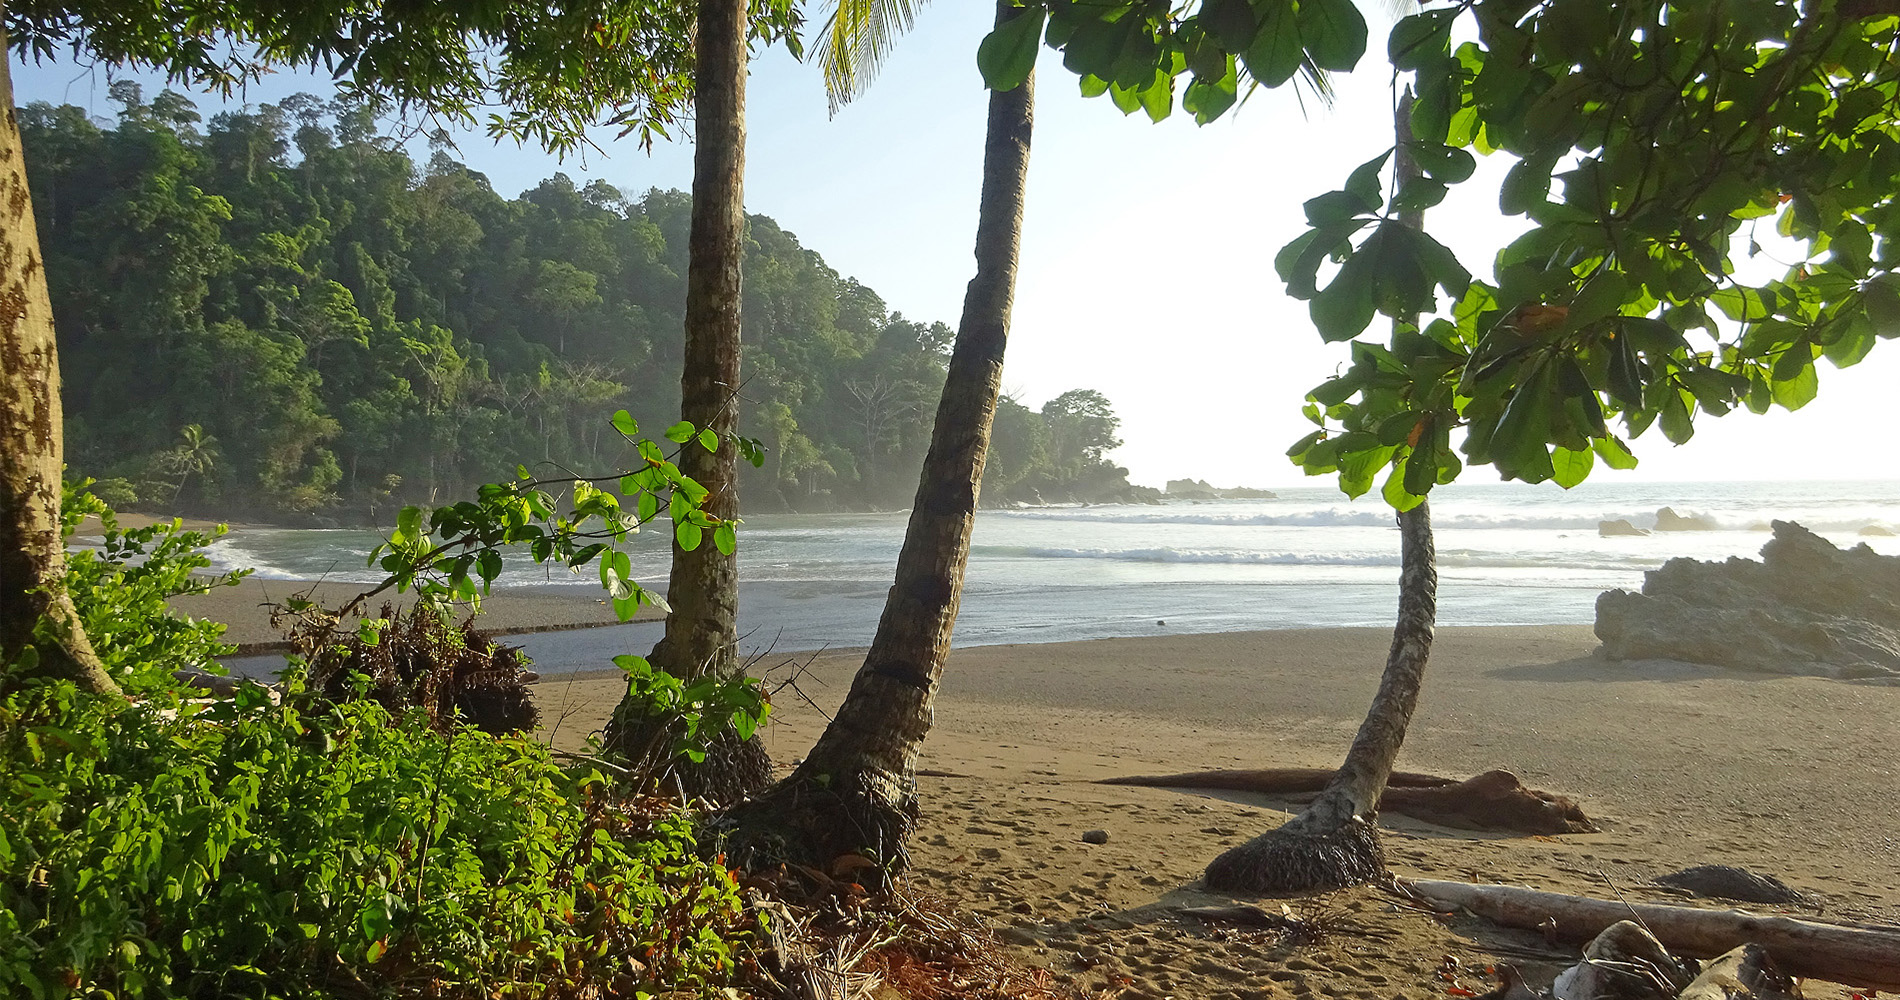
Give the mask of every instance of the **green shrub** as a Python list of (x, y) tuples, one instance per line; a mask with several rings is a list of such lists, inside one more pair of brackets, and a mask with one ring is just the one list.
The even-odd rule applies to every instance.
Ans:
[(68, 542), (87, 515), (98, 515), (105, 529), (102, 547), (69, 552), (66, 587), (79, 613), (84, 629), (109, 672), (128, 694), (142, 694), (177, 687), (171, 672), (184, 668), (222, 674), (218, 659), (236, 650), (221, 641), (226, 625), (175, 615), (166, 599), (235, 584), (250, 573), (248, 569), (212, 576), (198, 575), (212, 563), (200, 550), (228, 531), (222, 524), (211, 533), (184, 530), (177, 520), (121, 531), (114, 513), (85, 481), (68, 485), (62, 504), (62, 529)]
[(284, 705), (248, 684), (237, 699), (199, 710), (151, 701), (120, 711), (63, 683), (23, 682), (0, 705), (0, 794), (9, 804), (0, 825), (0, 993), (30, 997), (298, 996), (319, 992), (427, 991), (437, 995), (570, 995), (592, 986), (636, 997), (640, 991), (711, 984), (730, 971), (746, 922), (736, 884), (725, 868), (697, 860), (689, 819), (657, 801), (616, 802), (598, 772), (563, 770), (537, 742), (464, 728), (434, 731), (417, 711), (396, 719), (374, 702), (335, 704), (305, 697), (294, 673)]

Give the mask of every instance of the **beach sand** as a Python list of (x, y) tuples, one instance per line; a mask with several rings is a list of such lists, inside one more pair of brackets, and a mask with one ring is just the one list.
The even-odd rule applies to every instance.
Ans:
[[(1576, 952), (1468, 917), (1443, 923), (1370, 888), (1292, 904), (1298, 914), (1330, 913), (1337, 927), (1323, 944), (1281, 947), (1275, 934), (1178, 918), (1171, 907), (1235, 901), (1196, 888), (1203, 866), (1224, 849), (1282, 823), (1299, 805), (1255, 796), (1092, 784), (1097, 778), (1218, 768), (1337, 765), (1376, 687), (1390, 634), (1378, 629), (1316, 629), (956, 649), (949, 662), (922, 766), (954, 775), (921, 777), (922, 824), (913, 848), (915, 878), (989, 920), (1022, 958), (1082, 984), (1134, 998), (1352, 997), (1379, 1000), (1443, 996), (1451, 985), (1436, 974), (1447, 955), (1460, 960), (1457, 986), (1488, 992), (1484, 966), (1507, 961), (1542, 987)], [(1726, 863), (1770, 873), (1823, 900), (1806, 915), (1865, 922), (1900, 923), (1899, 688), (1744, 674), (1678, 664), (1618, 664), (1598, 660), (1588, 626), (1442, 628), (1399, 767), (1462, 777), (1496, 766), (1517, 772), (1530, 786), (1575, 796), (1604, 832), (1560, 837), (1510, 837), (1439, 828), (1390, 814), (1382, 818), (1389, 864), (1401, 876), (1506, 883), (1607, 898), (1686, 903), (1643, 880), (1695, 864)], [(765, 738), (775, 759), (788, 765), (807, 749), (848, 687), (859, 656), (842, 651), (816, 657), (797, 687), (817, 705), (781, 690)], [(624, 683), (598, 673), (543, 681), (537, 691), (553, 741), (571, 747), (602, 725)], [(1845, 990), (1811, 980), (1808, 996), (1841, 997)], [(1109, 833), (1100, 846), (1080, 841), (1091, 828)]]
[[(1284, 947), (1276, 934), (1182, 919), (1171, 908), (1234, 901), (1197, 889), (1203, 866), (1223, 850), (1284, 822), (1298, 804), (1256, 796), (1093, 784), (1100, 778), (1221, 768), (1338, 765), (1377, 686), (1390, 635), (1384, 629), (1308, 629), (963, 648), (951, 654), (923, 762), (921, 827), (913, 845), (915, 879), (987, 919), (1022, 958), (1076, 982), (1131, 998), (1345, 997), (1386, 1000), (1444, 996), (1453, 984), (1437, 975), (1447, 955), (1460, 961), (1455, 986), (1488, 992), (1484, 966), (1507, 961), (1541, 987), (1577, 953), (1467, 916), (1442, 923), (1372, 888), (1290, 903), (1297, 914), (1328, 914), (1336, 927), (1322, 944)], [(1900, 688), (1677, 665), (1604, 662), (1588, 626), (1441, 628), (1399, 768), (1459, 777), (1505, 767), (1531, 786), (1575, 797), (1604, 832), (1556, 837), (1500, 836), (1440, 828), (1388, 813), (1382, 819), (1389, 865), (1402, 876), (1514, 884), (1629, 901), (1691, 902), (1644, 881), (1694, 864), (1735, 864), (1775, 875), (1820, 901), (1799, 913), (1824, 919), (1900, 924)], [(795, 688), (779, 689), (765, 739), (776, 761), (788, 766), (807, 750), (846, 691), (862, 653), (835, 651), (759, 664), (775, 684), (806, 664)], [(548, 737), (571, 749), (602, 726), (625, 687), (615, 672), (553, 677), (536, 686)], [(503, 630), (611, 622), (611, 611), (585, 590), (509, 590), (491, 599), (482, 624)], [(258, 601), (283, 598), (307, 585), (247, 579), (242, 586), (179, 600), (181, 611), (233, 623), (233, 640), (271, 639)], [(1845, 998), (1846, 990), (1810, 980), (1809, 997)], [(1082, 832), (1106, 830), (1106, 844), (1083, 844)], [(350, 588), (325, 587), (319, 595), (334, 602)]]

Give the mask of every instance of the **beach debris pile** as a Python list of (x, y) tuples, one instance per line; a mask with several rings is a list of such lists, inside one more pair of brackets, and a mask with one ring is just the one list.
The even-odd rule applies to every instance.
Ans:
[[(1558, 974), (1547, 992), (1532, 988), (1510, 967), (1498, 967), (1499, 986), (1483, 1000), (1791, 1000), (1800, 996), (1796, 978), (1820, 979), (1853, 987), (1864, 996), (1900, 989), (1900, 928), (1823, 922), (1784, 915), (1599, 899), (1506, 886), (1415, 879), (1396, 883), (1400, 893), (1440, 911), (1463, 911), (1500, 925), (1541, 932), (1550, 943), (1584, 941), (1581, 960)], [(1741, 869), (1713, 872), (1721, 887), (1732, 887), (1727, 878)]]
[(1864, 543), (1844, 551), (1795, 522), (1774, 521), (1774, 537), (1763, 547), (1761, 561), (1733, 558), (1719, 563), (1677, 558), (1646, 574), (1641, 593), (1607, 590), (1597, 599), (1595, 628), (1604, 655), (1613, 660), (1669, 660), (1772, 673), (1900, 683), (1900, 557), (1881, 556)]

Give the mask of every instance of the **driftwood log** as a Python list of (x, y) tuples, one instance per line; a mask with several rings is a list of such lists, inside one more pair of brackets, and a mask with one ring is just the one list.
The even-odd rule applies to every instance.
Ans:
[(1717, 957), (1749, 943), (1763, 946), (1786, 974), (1882, 990), (1900, 990), (1900, 928), (1829, 924), (1737, 910), (1713, 910), (1653, 904), (1632, 904), (1504, 886), (1444, 881), (1419, 880), (1406, 883), (1414, 893), (1441, 906), (1461, 908), (1505, 926), (1543, 930), (1557, 938), (1580, 941), (1592, 939), (1612, 925), (1628, 919), (1640, 920), (1669, 950), (1695, 957)]
[[(1380, 800), (1380, 809), (1455, 828), (1535, 834), (1587, 833), (1598, 829), (1573, 800), (1561, 795), (1528, 788), (1511, 772), (1493, 769), (1463, 781), (1434, 775), (1394, 771)], [(1240, 791), (1299, 799), (1320, 793), (1336, 772), (1312, 768), (1277, 768), (1258, 770), (1217, 770), (1168, 775), (1117, 777), (1097, 782), (1105, 784)]]

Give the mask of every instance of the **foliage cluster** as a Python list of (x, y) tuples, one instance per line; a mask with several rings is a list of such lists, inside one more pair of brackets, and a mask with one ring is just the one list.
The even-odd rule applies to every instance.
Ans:
[[(1863, 3), (1612, 3), (1607, 0), (1459, 0), (1399, 19), (1386, 42), (1393, 71), (1416, 88), (1399, 142), (1421, 173), (1400, 183), (1387, 179), (1391, 151), (1357, 168), (1342, 187), (1305, 203), (1310, 230), (1280, 251), (1275, 266), (1324, 339), (1353, 342), (1351, 367), (1313, 391), (1306, 413), (1319, 427), (1289, 451), (1309, 473), (1337, 472), (1348, 493), (1364, 493), (1385, 472), (1384, 496), (1403, 510), (1471, 464), (1490, 464), (1504, 477), (1574, 486), (1599, 462), (1625, 469), (1636, 461), (1611, 419), (1631, 438), (1655, 426), (1674, 444), (1689, 440), (1697, 413), (1803, 407), (1818, 392), (1817, 360), (1853, 365), (1880, 339), (1900, 336), (1900, 283), (1890, 237), (1900, 225), (1900, 73), (1891, 57), (1900, 24), (1890, 5)], [(1269, 87), (1292, 76), (1302, 48), (1319, 69), (1352, 69), (1366, 48), (1366, 25), (1346, 2), (1205, 0), (1175, 8), (1128, 2), (1091, 5), (1045, 0), (991, 34), (979, 63), (992, 86), (1008, 87), (1039, 39), (1060, 50), (1088, 93), (1108, 92), (1125, 111), (1169, 112), (1177, 79), (1190, 78), (1181, 102), (1203, 122), (1227, 110), (1236, 66)], [(1497, 253), (1486, 282), (1432, 235), (1401, 223), (1400, 214), (1428, 209), (1475, 175), (1475, 152), (1513, 157), (1498, 194), (1502, 213), (1526, 218), (1531, 228)], [(1381, 313), (1399, 324), (1387, 343), (1356, 340)]]
[[(547, 748), (520, 735), (493, 736), (448, 714), (360, 699), (336, 700), (308, 687), (301, 665), (286, 675), (281, 697), (247, 682), (233, 699), (208, 706), (181, 700), (170, 670), (212, 666), (222, 626), (178, 620), (163, 598), (225, 581), (194, 581), (208, 537), (165, 525), (110, 534), (103, 553), (75, 552), (67, 585), (105, 660), (135, 701), (129, 706), (34, 677), (30, 661), (7, 664), (0, 680), (0, 794), (15, 805), (0, 815), (0, 990), (28, 997), (237, 995), (292, 996), (392, 988), (450, 996), (564, 996), (615, 990), (622, 995), (725, 981), (751, 926), (729, 871), (698, 858), (691, 822), (667, 802), (622, 798), (593, 767), (561, 768)], [(116, 524), (99, 500), (73, 489), (64, 510), (68, 531), (89, 513)], [(422, 567), (421, 579), (455, 594), (454, 570)], [(404, 638), (400, 628), (367, 630), (377, 644)]]
[(122, 997), (204, 995), (290, 996), (391, 987), (432, 990), (436, 995), (568, 995), (608, 985), (624, 994), (713, 981), (730, 972), (746, 920), (730, 873), (696, 858), (690, 822), (665, 804), (616, 802), (598, 771), (562, 769), (537, 742), (459, 727), (439, 732), (420, 711), (394, 717), (373, 701), (338, 704), (308, 697), (294, 677), (282, 706), (248, 684), (236, 698), (197, 712), (153, 700), (122, 711), (61, 684), (25, 683), (0, 703), (7, 809), (0, 831), (0, 985), (22, 997), (65, 997), (103, 989)]
[[(442, 150), (421, 169), (361, 104), (299, 97), (202, 121), (189, 101), (169, 91), (150, 99), (121, 81), (117, 122), (96, 124), (75, 107), (28, 106), (20, 115), (64, 362), (69, 461), (77, 468), (122, 480), (144, 500), (233, 514), (336, 513), (357, 517), (470, 490), (511, 470), (524, 457), (559, 468), (599, 468), (635, 457), (596, 416), (621, 405), (649, 424), (676, 415), (690, 200), (682, 192), (654, 190), (635, 200), (599, 181), (579, 187), (559, 174), (511, 201)], [(908, 502), (926, 445), (952, 332), (893, 314), (872, 290), (839, 275), (768, 218), (753, 215), (747, 232), (741, 429), (769, 446), (767, 461), (744, 485), (749, 507), (890, 507)]]
[(79, 547), (68, 552), (66, 587), (80, 613), (80, 621), (109, 673), (128, 695), (141, 695), (175, 688), (174, 670), (221, 672), (217, 660), (235, 651), (221, 640), (226, 625), (170, 613), (167, 599), (236, 584), (250, 569), (212, 575), (200, 573), (212, 564), (201, 550), (228, 530), (222, 524), (209, 533), (184, 530), (178, 520), (132, 529), (120, 529), (114, 511), (90, 490), (95, 484), (85, 480), (68, 486), (61, 507), (63, 536), (69, 540), (86, 517), (99, 517), (104, 534), (99, 548)]

